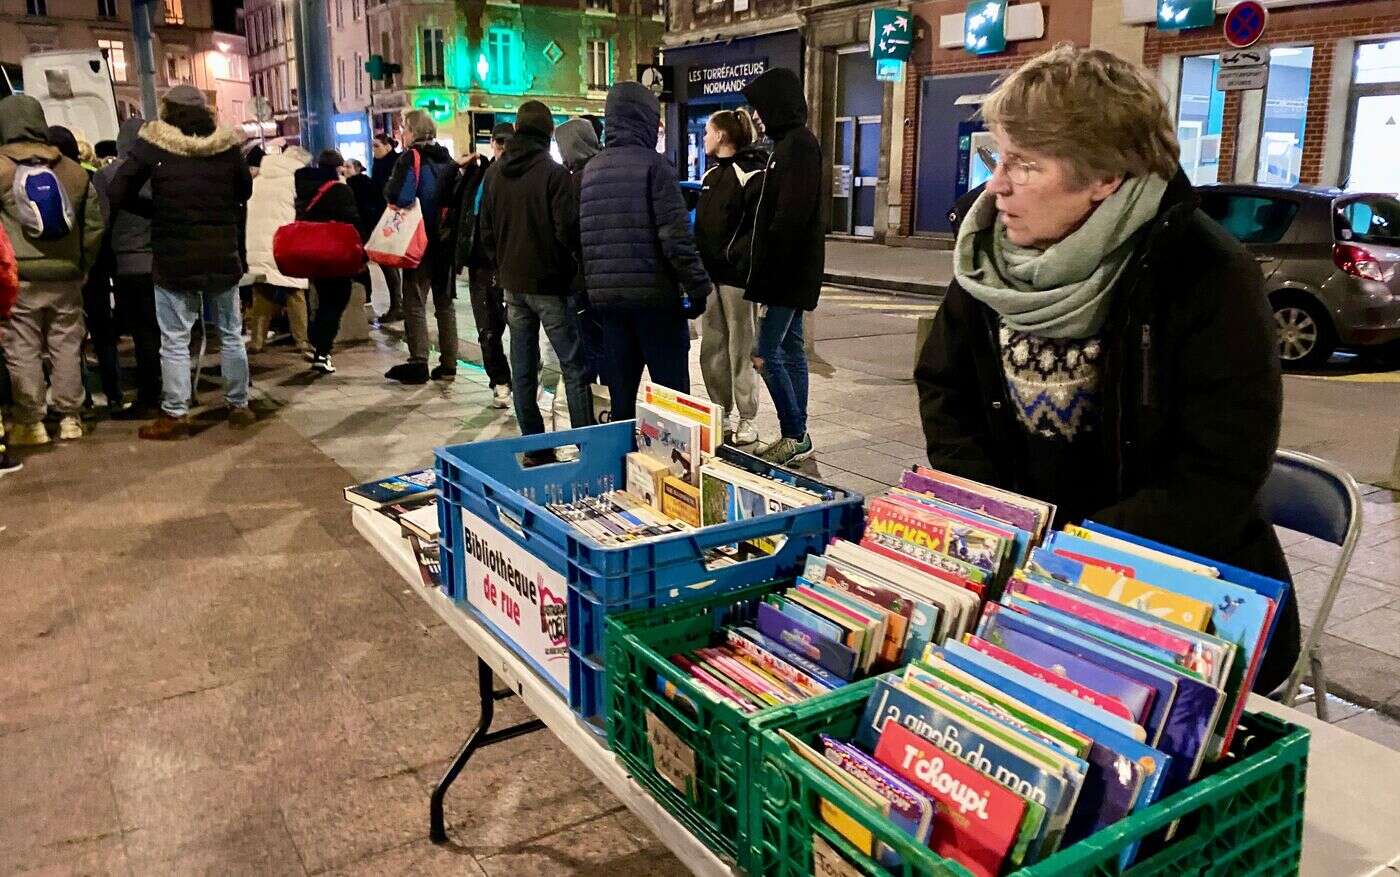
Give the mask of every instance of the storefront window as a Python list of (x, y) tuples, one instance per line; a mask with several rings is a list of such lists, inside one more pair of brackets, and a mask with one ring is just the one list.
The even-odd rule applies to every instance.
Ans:
[(1261, 128), (1256, 175), (1256, 182), (1292, 185), (1299, 183), (1313, 52), (1313, 47), (1278, 47), (1270, 50), (1269, 73)]
[(1363, 191), (1400, 193), (1400, 162), (1394, 158), (1400, 151), (1400, 40), (1359, 44), (1356, 52), (1350, 111), (1351, 120), (1348, 169), (1343, 184), (1349, 191)]
[(1181, 76), (1177, 112), (1177, 133), (1181, 149), (1181, 163), (1183, 170), (1195, 185), (1218, 183), (1221, 132), (1223, 125), (1224, 93), (1215, 87), (1219, 65), (1218, 55), (1186, 57), (1182, 59)]

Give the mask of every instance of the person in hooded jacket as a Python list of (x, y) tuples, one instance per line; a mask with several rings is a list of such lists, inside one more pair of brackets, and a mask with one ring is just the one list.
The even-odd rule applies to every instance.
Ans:
[[(544, 432), (544, 425), (536, 397), (540, 366), (539, 336), (542, 327), (558, 358), (573, 426), (592, 424), (592, 398), (585, 379), (577, 313), (570, 303), (576, 269), (577, 207), (567, 170), (553, 160), (548, 150), (554, 127), (549, 107), (532, 99), (521, 104), (517, 112), (515, 132), (502, 157), (487, 171), (480, 207), (479, 226), (483, 248), (496, 266), (499, 283), (505, 292), (510, 338), (512, 388), (517, 421), (523, 435)], [(535, 463), (554, 454), (534, 454)]]
[(585, 276), (590, 307), (596, 309), (603, 329), (613, 420), (634, 418), (635, 399), (644, 367), (655, 383), (689, 393), (689, 319), (702, 315), (712, 286), (692, 238), (686, 209), (673, 166), (656, 150), (661, 110), (656, 96), (638, 81), (619, 82), (609, 90), (605, 105), (606, 148), (586, 165), (581, 182), (580, 223)]
[[(130, 419), (150, 419), (158, 413), (161, 387), (159, 326), (156, 318), (149, 219), (131, 210), (114, 208), (110, 200), (110, 185), (122, 163), (126, 161), (144, 123), (138, 116), (122, 122), (116, 143), (116, 159), (103, 167), (94, 175), (93, 181), (108, 229), (107, 235), (113, 261), (112, 285), (119, 322), (125, 325), (133, 340), (136, 363), (136, 399), (133, 406), (117, 416)], [(149, 214), (151, 193), (148, 183), (137, 194)]]
[[(355, 226), (359, 219), (353, 193), (339, 175), (345, 160), (337, 150), (326, 149), (319, 154), (314, 165), (298, 169), (294, 174), (296, 194), (296, 219), (309, 222), (340, 222)], [(344, 312), (350, 300), (354, 275), (339, 277), (318, 277), (310, 280), (317, 297), (317, 307), (309, 329), (309, 338), (313, 346), (312, 372), (330, 374), (336, 371), (330, 359), (330, 354)]]
[[(569, 172), (576, 204), (580, 198), (583, 173), (590, 160), (602, 151), (595, 125), (588, 118), (580, 117), (568, 120), (556, 128), (554, 138), (564, 165)], [(593, 384), (604, 373), (607, 367), (603, 349), (602, 329), (595, 312), (588, 305), (581, 251), (576, 250), (575, 255), (578, 265), (575, 275), (571, 303), (579, 317), (581, 343), (584, 355), (586, 383)], [(570, 428), (567, 409), (560, 404), (564, 394), (562, 376), (554, 396), (553, 412), (554, 430)]]
[[(384, 191), (387, 202), (402, 208), (411, 207), (415, 198), (419, 201), (427, 237), (427, 246), (420, 265), (403, 271), (403, 301), (405, 334), (409, 350), (409, 361), (391, 368), (384, 374), (387, 378), (407, 384), (425, 384), (429, 379), (450, 381), (456, 379), (457, 331), (453, 299), (455, 286), (450, 279), (453, 256), (451, 229), (443, 230), (443, 217), (447, 212), (458, 173), (457, 165), (449, 152), (436, 141), (436, 126), (431, 116), (423, 109), (405, 113), (403, 130), (408, 146), (397, 161)], [(439, 364), (429, 372), (428, 357), (430, 352), (426, 308), (430, 297), (433, 304), (438, 336)]]
[(244, 239), (248, 273), (253, 276), (252, 301), (249, 311), (249, 353), (258, 354), (264, 350), (270, 325), (284, 309), (297, 352), (309, 360), (315, 355), (308, 334), (307, 278), (287, 277), (279, 271), (273, 253), (273, 238), (278, 228), (294, 221), (296, 196), (295, 174), (310, 162), (310, 153), (298, 146), (288, 146), (280, 152), (262, 156), (258, 174), (253, 179)]
[[(186, 84), (170, 89), (161, 101), (161, 119), (142, 126), (138, 140), (112, 180), (109, 189), (112, 204), (119, 209), (150, 210), (157, 316), (161, 330), (162, 416), (141, 428), (140, 437), (157, 440), (179, 439), (190, 435), (188, 413), (191, 394), (190, 343), (193, 326), (205, 305), (212, 308), (220, 341), (221, 372), (230, 426), (241, 429), (257, 421), (248, 404), (249, 370), (242, 332), (238, 284), (245, 271), (242, 246), (245, 206), (252, 189), (252, 178), (240, 152), (241, 138), (233, 129), (219, 127), (202, 91)], [(149, 208), (143, 208), (139, 190), (149, 181), (152, 189)]]
[(744, 288), (755, 212), (768, 158), (767, 153), (753, 144), (754, 130), (750, 117), (743, 111), (720, 110), (710, 115), (705, 127), (704, 149), (713, 162), (704, 174), (695, 216), (695, 238), (707, 271), (716, 284), (716, 294), (701, 320), (701, 370), (709, 397), (724, 406), (726, 433), (735, 444), (753, 444), (759, 438), (755, 423), (758, 405), (757, 380), (752, 360), (755, 333), (756, 305), (746, 300)]
[(812, 442), (807, 431), (808, 369), (803, 328), (804, 313), (817, 307), (824, 269), (824, 234), (820, 213), (823, 158), (818, 140), (806, 126), (808, 110), (798, 74), (786, 68), (770, 68), (742, 90), (766, 136), (774, 142), (757, 200), (745, 287), (745, 299), (762, 305), (752, 361), (762, 375), (778, 415), (781, 437), (759, 453), (766, 460), (781, 465), (793, 465), (812, 455)]
[[(360, 206), (362, 221), (368, 227), (365, 233), (366, 240), (382, 216), (387, 205), (384, 194), (400, 154), (395, 140), (388, 133), (380, 132), (375, 135), (371, 144), (372, 159), (369, 173), (376, 199)], [(378, 322), (382, 325), (403, 320), (402, 303), (402, 269), (379, 265), (382, 270), (389, 298), (389, 308), (378, 316)]]
[[(503, 291), (497, 281), (495, 267), (482, 246), (479, 224), (479, 203), (482, 197), (485, 175), (494, 162), (492, 157), (474, 152), (460, 162), (461, 171), (454, 199), (455, 215), (450, 220), (455, 230), (453, 276), (467, 271), (470, 300), (483, 365), (493, 392), (492, 407), (503, 409), (511, 406), (511, 373), (504, 347), (506, 312)], [(500, 158), (514, 133), (512, 123), (499, 123), (492, 128), (493, 156)]]
[[(9, 443), (16, 446), (45, 444), (50, 440), (43, 423), (48, 408), (49, 386), (45, 379), (43, 358), (50, 360), (53, 404), (60, 415), (59, 438), (76, 439), (83, 435), (79, 413), (84, 399), (80, 357), (84, 328), (81, 285), (98, 256), (104, 229), (99, 201), (86, 170), (49, 143), (44, 112), (38, 101), (29, 95), (13, 95), (0, 99), (0, 219), (15, 251), (21, 289), (9, 319), (0, 328), (0, 341), (11, 377), (14, 397)], [(51, 238), (33, 236), (25, 229), (12, 187), (21, 165), (51, 170), (73, 211), (67, 233)]]

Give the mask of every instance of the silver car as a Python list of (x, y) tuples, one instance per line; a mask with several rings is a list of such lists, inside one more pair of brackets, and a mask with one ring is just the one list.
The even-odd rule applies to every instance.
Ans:
[(1392, 194), (1344, 192), (1340, 190), (1301, 186), (1289, 188), (1248, 184), (1227, 184), (1200, 187), (1201, 208), (1244, 244), (1261, 266), (1278, 330), (1279, 353), (1284, 365), (1305, 368), (1323, 364), (1338, 347), (1364, 348), (1400, 341), (1400, 200)]

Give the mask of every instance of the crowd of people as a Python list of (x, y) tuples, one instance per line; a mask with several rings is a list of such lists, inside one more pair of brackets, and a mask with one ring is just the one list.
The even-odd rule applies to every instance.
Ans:
[[(385, 215), (419, 210), (426, 243), (420, 258), (405, 267), (379, 267), (390, 300), (379, 325), (401, 324), (408, 356), (384, 376), (407, 385), (455, 379), (459, 355), (455, 303), (458, 277), (465, 279), (493, 407), (513, 409), (522, 433), (591, 424), (597, 398), (607, 398), (614, 419), (630, 418), (642, 377), (687, 393), (693, 319), (703, 328), (702, 371), (708, 393), (725, 407), (728, 441), (756, 444), (757, 375), (768, 385), (782, 431), (758, 452), (781, 465), (797, 463), (812, 452), (805, 424), (807, 375), (801, 315), (817, 306), (823, 255), (819, 205), (820, 149), (805, 125), (807, 109), (796, 73), (773, 68), (745, 89), (752, 110), (716, 112), (704, 137), (710, 161), (692, 221), (672, 164), (656, 149), (663, 122), (657, 97), (634, 81), (610, 89), (603, 120), (589, 115), (556, 124), (552, 109), (531, 99), (491, 132), (492, 150), (455, 158), (438, 142), (435, 121), (424, 111), (405, 112), (398, 131), (375, 135), (371, 169), (328, 148), (314, 156), (298, 145), (249, 141), (219, 121), (200, 90), (180, 85), (162, 97), (159, 119), (123, 122), (117, 140), (90, 147), (65, 128), (48, 127), (39, 101), (19, 94), (0, 101), (0, 225), (14, 258), (13, 296), (0, 296), (0, 342), (8, 375), (3, 438), (5, 467), (18, 466), (11, 449), (49, 443), (51, 411), (60, 441), (79, 440), (93, 396), (83, 378), (92, 359), (108, 417), (143, 421), (140, 438), (170, 441), (190, 435), (192, 341), (197, 321), (217, 344), (228, 422), (237, 429), (256, 423), (249, 405), (249, 356), (267, 352), (273, 326), (285, 318), (293, 346), (315, 375), (333, 375), (332, 348), (357, 283), (368, 301), (371, 265), (345, 276), (293, 276), (279, 260), (277, 232), (295, 223), (348, 224), (366, 244)], [(544, 367), (559, 372), (548, 423), (538, 404)], [(123, 370), (118, 352), (121, 336), (130, 335), (136, 368)]]

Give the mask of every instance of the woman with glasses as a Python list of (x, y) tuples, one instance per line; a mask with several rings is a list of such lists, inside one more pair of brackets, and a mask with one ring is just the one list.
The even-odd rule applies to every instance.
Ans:
[[(1282, 385), (1259, 267), (1235, 241), (1197, 208), (1197, 196), (1180, 169), (1172, 119), (1154, 82), (1140, 67), (1104, 51), (1062, 45), (1030, 61), (1000, 82), (981, 108), (996, 149), (978, 151), (993, 176), (954, 207), (954, 278), (914, 371), (931, 466), (1056, 503), (1058, 524), (1093, 520), (1286, 581), (1290, 574), (1275, 534), (1259, 513), (1257, 499), (1278, 445)], [(1296, 605), (1287, 605), (1256, 687), (1267, 692), (1285, 679), (1299, 648)]]

